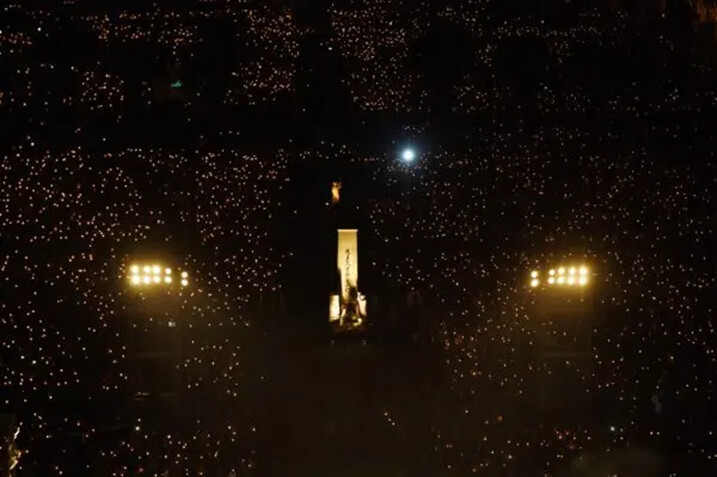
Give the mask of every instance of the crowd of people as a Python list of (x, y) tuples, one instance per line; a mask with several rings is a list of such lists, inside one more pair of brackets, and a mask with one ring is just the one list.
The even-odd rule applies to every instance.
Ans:
[[(0, 175), (0, 229), (2, 233), (0, 324), (0, 414), (14, 414), (20, 421), (18, 474), (179, 475), (244, 475), (259, 471), (271, 441), (261, 400), (263, 386), (274, 378), (261, 363), (265, 325), (261, 309), (287, 288), (311, 286), (282, 281), (282, 270), (295, 252), (290, 237), (280, 236), (288, 218), (313, 212), (287, 200), (287, 183), (305, 181), (306, 166), (357, 172), (363, 183), (340, 173), (322, 185), (330, 208), (332, 181), (342, 181), (340, 202), (351, 199), (366, 226), (360, 230), (361, 253), (370, 256), (371, 275), (391, 287), (420, 294), (423, 338), (438, 354), (446, 386), (435, 391), (442, 408), (424, 416), (431, 457), (447, 475), (603, 470), (609, 474), (629, 462), (657, 472), (689, 463), (697, 469), (715, 469), (713, 416), (715, 347), (715, 135), (707, 118), (717, 105), (714, 58), (702, 35), (711, 10), (703, 4), (677, 34), (671, 12), (658, 10), (651, 24), (618, 7), (568, 8), (565, 23), (540, 17), (541, 11), (519, 14), (488, 0), (464, 1), (397, 9), (394, 0), (332, 3), (319, 20), (288, 5), (256, 6), (228, 1), (199, 2), (195, 8), (158, 6), (103, 10), (66, 3), (53, 9), (6, 4), (0, 30), (0, 109), (9, 119)], [(125, 416), (132, 371), (125, 316), (137, 305), (137, 292), (126, 285), (127, 266), (149, 250), (189, 273), (190, 285), (176, 296), (184, 321), (181, 391), (188, 405), (179, 426), (159, 426)], [(541, 327), (528, 274), (568, 259), (588, 261), (596, 279), (586, 290), (592, 301), (588, 362), (567, 366), (592, 403), (577, 419), (531, 419), (536, 384), (551, 374), (553, 365), (531, 353)], [(275, 144), (245, 136), (246, 122), (204, 127), (207, 104), (215, 108), (210, 126), (268, 104), (287, 108), (308, 123), (296, 91), (308, 89), (313, 78), (302, 47), (316, 38), (325, 58), (340, 57), (342, 84), (359, 116), (345, 121), (362, 126), (354, 138), (324, 138), (311, 145), (298, 145), (291, 130), (279, 131)], [(184, 122), (175, 147), (135, 144), (136, 129), (152, 129), (163, 106)], [(450, 31), (437, 46), (470, 46), (465, 65), (436, 72), (426, 65), (449, 61), (422, 44), (442, 28)], [(416, 417), (393, 401), (374, 410), (386, 433), (409, 435)], [(392, 143), (365, 139), (403, 121)], [(509, 52), (522, 48), (532, 56), (523, 72)], [(60, 37), (75, 45), (71, 55), (52, 46)], [(415, 160), (403, 161), (399, 151), (405, 144), (415, 148)]]
[[(71, 404), (55, 410), (54, 402), (83, 394), (99, 406), (127, 393), (133, 370), (125, 320), (138, 303), (137, 291), (127, 285), (128, 268), (147, 244), (182, 270), (189, 270), (190, 287), (177, 293), (187, 334), (181, 361), (176, 364), (184, 376), (183, 389), (194, 396), (218, 395), (224, 405), (238, 399), (247, 382), (240, 355), (242, 342), (234, 339), (250, 326), (245, 309), (265, 292), (278, 288), (279, 252), (271, 246), (269, 225), (280, 201), (286, 163), (280, 150), (270, 159), (229, 150), (180, 154), (159, 150), (128, 149), (117, 153), (95, 154), (82, 150), (38, 152), (28, 146), (4, 157), (3, 205), (4, 255), (3, 269), (5, 297), (2, 304), (3, 408), (24, 415), (29, 448), (44, 447), (41, 440), (71, 441), (67, 434), (77, 433), (93, 449), (108, 431), (100, 426), (128, 426), (128, 422), (98, 422), (86, 413), (76, 417), (77, 430), (47, 430), (46, 414), (78, 412)], [(97, 451), (105, 458), (116, 457), (120, 463), (129, 447), (155, 441), (158, 430), (142, 428), (142, 438)], [(182, 450), (193, 459), (203, 459), (182, 436), (169, 438), (162, 448)], [(177, 458), (175, 453), (161, 461), (182, 465), (188, 457)], [(241, 424), (227, 420), (231, 433), (240, 432)]]
[[(483, 415), (490, 408), (482, 398), (491, 388), (514, 398), (530, 394), (529, 377), (545, 371), (538, 361), (520, 359), (520, 350), (533, 341), (540, 324), (530, 304), (529, 273), (531, 269), (546, 269), (574, 256), (593, 264), (598, 279), (592, 292), (597, 303), (593, 327), (592, 370), (581, 376), (590, 392), (620, 408), (618, 428), (633, 439), (649, 441), (661, 432), (662, 415), (654, 410), (654, 400), (669, 401), (678, 439), (686, 439), (698, 454), (710, 454), (711, 431), (693, 420), (696, 404), (705, 413), (712, 394), (709, 366), (713, 348), (709, 334), (710, 291), (714, 286), (714, 257), (707, 250), (711, 184), (700, 181), (699, 169), (685, 164), (659, 165), (643, 151), (621, 150), (619, 164), (610, 155), (573, 153), (555, 145), (562, 138), (566, 148), (578, 144), (587, 151), (599, 149), (599, 139), (583, 137), (568, 129), (542, 132), (526, 144), (513, 136), (491, 137), (489, 143), (506, 147), (502, 153), (478, 151), (463, 160), (461, 152), (431, 152), (416, 172), (396, 166), (394, 174), (409, 174), (415, 182), (399, 199), (377, 204), (371, 210), (379, 251), (376, 261), (387, 279), (421, 290), (436, 301), (434, 313), (441, 313), (440, 333), (456, 392), (467, 396), (465, 413)], [(503, 462), (507, 455), (516, 455), (510, 444), (530, 446), (536, 437), (528, 432), (523, 441), (512, 433), (496, 444), (495, 456), (487, 459)], [(615, 431), (599, 427), (591, 432), (614, 436)], [(559, 447), (556, 454), (564, 458), (570, 453)]]

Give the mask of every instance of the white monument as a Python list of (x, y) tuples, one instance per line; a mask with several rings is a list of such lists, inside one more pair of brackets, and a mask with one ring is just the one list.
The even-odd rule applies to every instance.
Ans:
[(358, 291), (358, 258), (357, 229), (338, 229), (337, 261), (337, 271), (340, 277), (340, 288), (339, 293), (330, 295), (329, 319), (332, 325), (339, 329), (345, 330), (362, 328), (365, 324), (366, 312), (366, 297)]

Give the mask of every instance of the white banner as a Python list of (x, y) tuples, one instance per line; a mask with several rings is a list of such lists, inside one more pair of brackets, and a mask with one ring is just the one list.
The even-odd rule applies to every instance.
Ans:
[(358, 277), (357, 229), (338, 229), (338, 247), (337, 266), (339, 270), (341, 279), (341, 293), (342, 301), (345, 302), (349, 299), (349, 289), (357, 287)]

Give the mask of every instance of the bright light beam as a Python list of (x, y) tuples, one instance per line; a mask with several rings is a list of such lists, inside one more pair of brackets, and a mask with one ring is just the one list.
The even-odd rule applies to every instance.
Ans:
[(416, 155), (414, 150), (410, 148), (406, 148), (401, 152), (401, 157), (404, 162), (411, 162), (415, 159), (415, 155)]

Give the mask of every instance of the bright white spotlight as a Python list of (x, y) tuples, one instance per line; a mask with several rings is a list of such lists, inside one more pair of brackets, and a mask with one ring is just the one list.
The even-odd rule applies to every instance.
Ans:
[(558, 270), (558, 275), (564, 275), (565, 271), (565, 268), (564, 267), (560, 267)]
[(138, 274), (139, 272), (139, 267), (136, 265), (132, 265), (130, 268), (132, 274)]
[(530, 285), (534, 288), (538, 286), (540, 282), (539, 281), (539, 280), (534, 278), (534, 279), (531, 280)]
[(409, 148), (405, 148), (402, 152), (401, 154), (401, 158), (406, 162), (412, 162), (415, 158), (415, 152), (413, 149)]
[(568, 285), (573, 285), (575, 282), (575, 278), (573, 276), (569, 276), (567, 280)]
[(551, 276), (555, 275), (555, 271), (554, 269), (550, 269), (549, 271), (549, 275)]
[(565, 277), (561, 276), (560, 275), (557, 279), (557, 283), (560, 285), (564, 284), (565, 281)]
[(160, 267), (161, 266), (155, 265), (152, 268), (153, 274), (157, 275), (158, 274), (159, 274), (161, 270)]
[(551, 276), (551, 277), (548, 278), (548, 282), (551, 286), (552, 285), (555, 283), (555, 278)]
[(147, 265), (146, 264), (143, 268), (143, 272), (146, 273), (150, 273), (151, 269), (151, 267)]
[(183, 286), (187, 286), (188, 284), (188, 280), (186, 279), (182, 279), (181, 281), (181, 285)]
[(170, 268), (166, 268), (165, 270), (165, 274), (167, 275), (171, 275), (172, 271)]
[(150, 277), (145, 275), (142, 280), (144, 284), (149, 284), (151, 282), (151, 278)]
[(152, 280), (153, 280), (154, 283), (159, 283), (161, 281), (160, 277), (155, 275)]
[(164, 282), (168, 284), (172, 282), (172, 277), (170, 276), (165, 276), (164, 278)]
[(588, 272), (588, 271), (587, 267), (583, 266), (579, 268), (579, 274), (582, 276), (587, 276)]
[(135, 285), (140, 283), (140, 279), (139, 275), (132, 275), (130, 280), (132, 284), (134, 284)]
[(537, 278), (538, 276), (538, 272), (537, 270), (533, 270), (530, 275), (532, 279), (533, 278)]
[(186, 279), (188, 277), (188, 273), (185, 271), (184, 270), (181, 274), (181, 277)]
[(587, 284), (588, 280), (586, 276), (581, 276), (579, 279), (579, 283), (581, 286), (585, 286)]
[(576, 273), (576, 269), (573, 267), (572, 266), (569, 270), (569, 275), (574, 276)]

